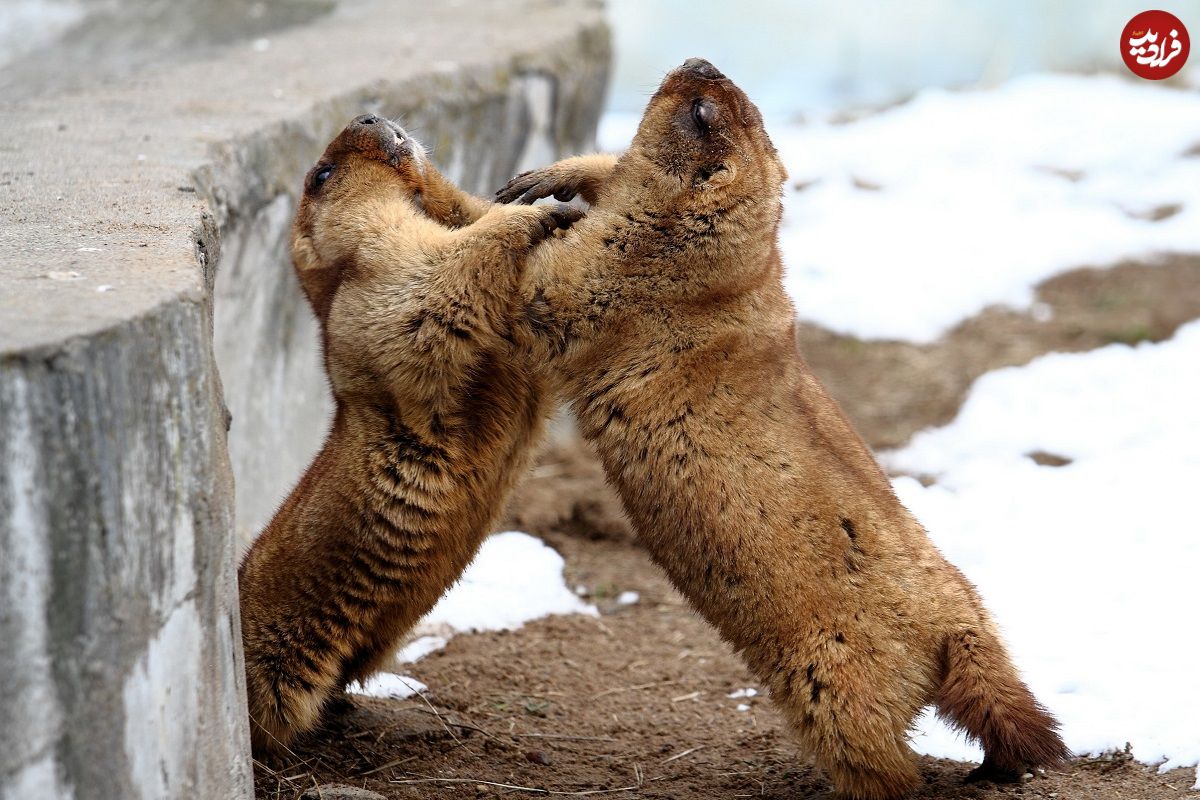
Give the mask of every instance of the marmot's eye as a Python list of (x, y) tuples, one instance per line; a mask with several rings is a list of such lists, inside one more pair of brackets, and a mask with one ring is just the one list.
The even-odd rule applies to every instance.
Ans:
[(692, 117), (698, 129), (702, 132), (706, 132), (709, 128), (714, 120), (716, 115), (716, 110), (712, 103), (703, 99), (698, 99), (694, 101), (692, 109)]
[(317, 170), (312, 177), (312, 189), (314, 190), (319, 189), (332, 173), (335, 168), (331, 165), (327, 165)]

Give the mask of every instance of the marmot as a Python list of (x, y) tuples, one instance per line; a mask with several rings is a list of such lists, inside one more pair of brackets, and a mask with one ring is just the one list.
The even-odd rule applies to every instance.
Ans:
[(570, 208), (493, 206), (451, 187), (401, 128), (374, 115), (359, 116), (335, 139), (309, 173), (291, 234), (293, 264), (321, 327), (326, 368), (336, 407), (331, 429), (321, 451), (247, 555), (240, 569), (241, 615), (254, 749), (276, 752), (317, 723), (329, 698), (348, 683), (369, 676), (392, 652), (400, 637), (429, 609), (471, 561), (525, 462), (551, 399), (541, 379), (513, 357), (510, 330), (522, 268), (535, 245), (580, 216)]
[(986, 756), (974, 777), (995, 777), (1069, 758), (1055, 720), (1024, 685), (974, 587), (935, 547), (914, 517), (902, 506), (870, 451), (801, 358), (796, 348), (793, 307), (783, 288), (777, 235), (785, 170), (764, 128), (760, 113), (739, 88), (706, 61), (693, 58), (667, 76), (649, 104), (632, 145), (620, 158), (578, 157), (516, 178), (497, 195), (503, 201), (580, 193), (593, 204), (583, 222), (530, 257), (523, 290), (528, 304), (524, 340), (544, 347), (566, 381), (566, 392), (586, 437), (594, 444), (645, 546), (678, 588), (739, 652), (767, 688), (803, 746), (831, 776), (839, 796), (872, 800), (900, 797), (920, 780), (906, 736), (921, 707), (933, 703), (943, 718), (982, 743)]

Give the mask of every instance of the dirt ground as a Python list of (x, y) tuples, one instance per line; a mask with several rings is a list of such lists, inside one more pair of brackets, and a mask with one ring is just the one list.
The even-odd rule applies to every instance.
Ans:
[[(765, 697), (729, 698), (728, 693), (757, 684), (714, 631), (696, 616), (641, 550), (588, 449), (568, 441), (547, 450), (514, 498), (503, 524), (539, 535), (565, 556), (568, 586), (583, 586), (601, 617), (549, 617), (512, 632), (457, 636), (443, 649), (404, 669), (431, 688), (425, 698), (391, 701), (357, 697), (320, 732), (276, 764), (255, 764), (258, 798), (299, 798), (329, 784), (365, 788), (389, 798), (531, 797), (538, 795), (615, 798), (827, 798), (830, 786), (819, 770), (807, 765)], [(1200, 260), (1179, 258), (1157, 267), (1129, 263), (1112, 270), (1082, 270), (1058, 277), (1039, 288), (1039, 299), (1051, 308), (1049, 319), (992, 308), (935, 344), (863, 343), (808, 328), (800, 332), (805, 354), (875, 447), (896, 446), (918, 429), (951, 419), (972, 380), (987, 369), (1022, 363), (1049, 350), (1083, 350), (1116, 341), (1160, 340), (1200, 313)], [(1018, 784), (963, 783), (969, 764), (922, 757), (923, 786), (912, 796), (920, 800), (1056, 798), (1063, 800), (1148, 800), (1198, 797), (1191, 768), (1162, 774), (1121, 753), (1084, 759)], [(623, 591), (639, 592), (639, 602), (623, 606), (615, 599)]]

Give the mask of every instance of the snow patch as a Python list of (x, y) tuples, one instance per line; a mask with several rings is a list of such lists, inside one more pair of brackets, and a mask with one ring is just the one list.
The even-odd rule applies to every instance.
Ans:
[(428, 689), (425, 684), (409, 676), (404, 676), (389, 672), (379, 672), (361, 682), (356, 681), (346, 687), (346, 692), (365, 696), (389, 699), (406, 699), (419, 693), (423, 693)]
[(756, 689), (750, 687), (739, 689), (726, 695), (731, 699), (748, 698), (757, 696), (758, 692)]
[(640, 594), (635, 591), (622, 591), (616, 599), (617, 605), (632, 605), (638, 603), (640, 599)]
[[(1041, 75), (1018, 79), (994, 90), (969, 92), (923, 91), (907, 104), (848, 125), (785, 126), (775, 136), (795, 186), (787, 191), (781, 240), (787, 271), (786, 284), (801, 316), (834, 330), (862, 337), (930, 341), (991, 303), (1028, 308), (1035, 284), (1057, 273), (1082, 266), (1105, 266), (1127, 258), (1147, 258), (1164, 251), (1200, 252), (1200, 159), (1182, 156), (1200, 137), (1200, 95), (1106, 77)], [(1148, 218), (1155, 209), (1175, 209), (1174, 214), (1156, 222)]]
[(458, 582), (417, 626), (418, 635), (446, 631), (453, 633), (519, 629), (527, 622), (555, 614), (582, 614), (598, 616), (597, 608), (580, 600), (564, 583), (562, 573), (564, 562), (560, 555), (537, 538), (521, 532), (505, 532), (492, 535), (483, 543), (477, 556)]
[[(936, 476), (930, 487), (904, 476), (894, 482), (899, 496), (928, 529), (941, 550), (976, 584), (1006, 634), (1013, 655), (1034, 692), (1061, 720), (1067, 744), (1078, 753), (1099, 753), (1132, 744), (1135, 759), (1167, 769), (1200, 764), (1200, 695), (1192, 690), (1200, 643), (1193, 630), (1200, 548), (1194, 505), (1200, 455), (1200, 321), (1181, 328), (1173, 339), (1159, 344), (1114, 345), (1083, 354), (1050, 354), (1021, 367), (998, 370), (979, 378), (952, 424), (916, 435), (908, 447), (882, 457), (891, 469)], [(927, 714), (920, 722), (914, 744), (924, 754), (978, 761), (979, 753)], [(1030, 457), (1031, 452), (1053, 453), (1059, 466), (1040, 465)]]
[(579, 614), (598, 616), (596, 607), (581, 600), (563, 581), (563, 558), (539, 539), (522, 532), (496, 533), (485, 540), (475, 559), (459, 580), (414, 628), (416, 638), (397, 652), (396, 660), (401, 663), (413, 662), (445, 646), (455, 633), (518, 629), (528, 622), (555, 614)]
[(429, 654), (445, 647), (448, 642), (447, 637), (432, 635), (425, 635), (417, 638), (407, 644), (397, 652), (396, 658), (399, 662), (408, 663), (417, 661)]

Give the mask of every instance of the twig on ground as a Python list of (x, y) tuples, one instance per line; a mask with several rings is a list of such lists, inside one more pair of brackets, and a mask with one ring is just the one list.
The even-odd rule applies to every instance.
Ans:
[(409, 756), (411, 757), (402, 758), (394, 760), (382, 765), (358, 774), (356, 777), (361, 778), (404, 763), (414, 760), (420, 756)]
[(538, 794), (566, 796), (581, 796), (633, 791), (637, 790), (638, 786), (631, 786), (614, 788), (573, 791), (554, 790), (469, 778), (446, 778), (425, 777), (409, 779), (392, 779), (390, 783), (402, 784), (438, 783), (455, 784), (468, 784), (483, 785)]
[[(509, 745), (485, 729), (463, 722), (455, 722), (454, 725), (460, 729), (473, 731), (481, 734), (487, 738), (499, 744)], [(430, 713), (426, 709), (416, 708), (410, 710), (421, 713)], [(437, 714), (436, 709), (431, 713)]]
[(443, 717), (421, 692), (401, 676), (398, 676), (402, 682), (416, 694), (439, 720), (449, 735), (456, 743), (461, 744), (461, 742), (451, 729)]
[(521, 738), (538, 738), (564, 740), (579, 741), (590, 741), (613, 742), (618, 741), (611, 737), (602, 737), (580, 736), (538, 733), (514, 733), (510, 736)]
[(593, 695), (593, 700), (609, 695), (627, 691), (634, 691), (670, 685), (678, 682), (674, 680), (668, 680), (657, 682), (612, 688)]
[(668, 763), (684, 757), (693, 753), (706, 747), (706, 745), (700, 745), (681, 752), (675, 755), (662, 760), (661, 763)]

